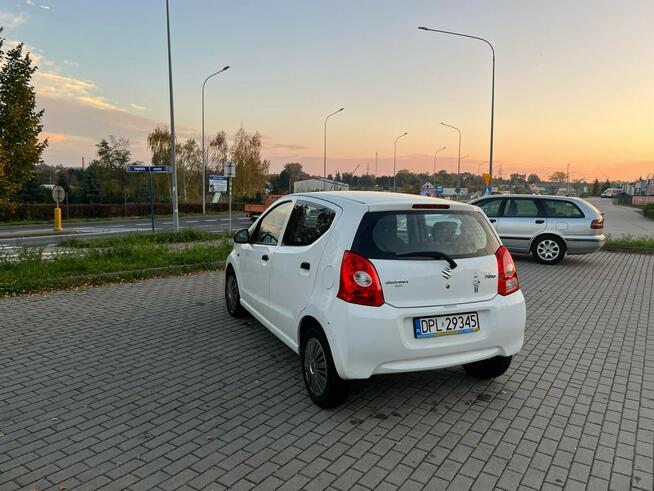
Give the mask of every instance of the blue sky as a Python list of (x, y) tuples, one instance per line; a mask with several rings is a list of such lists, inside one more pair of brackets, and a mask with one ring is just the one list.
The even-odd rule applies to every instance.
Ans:
[[(463, 133), (463, 154), (470, 154), (463, 168), (475, 172), (488, 158), (490, 95), (490, 51), (483, 43), (418, 31), (420, 25), (476, 34), (492, 40), (497, 52), (496, 135), (495, 159), (507, 172), (537, 170), (545, 175), (570, 164), (576, 177), (634, 177), (654, 171), (654, 153), (651, 136), (654, 129), (654, 59), (651, 55), (654, 2), (641, 0), (627, 2), (583, 1), (567, 2), (481, 1), (227, 1), (171, 0), (176, 123), (181, 138), (200, 136), (200, 87), (205, 76), (227, 64), (233, 68), (207, 83), (207, 132), (222, 129), (232, 133), (240, 126), (264, 134), (264, 154), (277, 170), (286, 161), (299, 161), (316, 173), (322, 162), (322, 120), (327, 113), (344, 106), (346, 111), (329, 121), (330, 167), (343, 171), (374, 164), (375, 151), (380, 155), (379, 173), (390, 173), (394, 137), (408, 130), (399, 148), (401, 167), (429, 171), (434, 149), (447, 144), (439, 165), (452, 170), (456, 155), (456, 133), (439, 125), (440, 120), (459, 126)], [(41, 105), (46, 108), (46, 133), (52, 141), (45, 160), (73, 165), (93, 157), (94, 142), (110, 133), (129, 138), (136, 158), (146, 160), (145, 135), (156, 125), (168, 122), (168, 99), (164, 1), (0, 0), (0, 22), (9, 41), (24, 41), (36, 54), (42, 73), (35, 79)]]

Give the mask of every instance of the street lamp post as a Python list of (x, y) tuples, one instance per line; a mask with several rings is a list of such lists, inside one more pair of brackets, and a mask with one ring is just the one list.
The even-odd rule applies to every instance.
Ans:
[(327, 151), (327, 142), (326, 144), (327, 136), (327, 120), (332, 116), (344, 110), (344, 108), (340, 108), (340, 109), (334, 112), (327, 115), (324, 121), (324, 182), (323, 180), (324, 185), (323, 190), (326, 191), (326, 178), (327, 174), (326, 173)]
[(176, 142), (174, 119), (173, 87), (172, 74), (171, 48), (170, 35), (169, 4), (169, 0), (166, 0), (167, 41), (168, 55), (169, 87), (170, 111), (171, 139), (171, 155), (172, 177), (172, 196), (173, 218), (173, 231), (176, 232), (179, 230), (179, 215), (177, 189)]
[(433, 179), (432, 184), (435, 188), (436, 184), (435, 180), (436, 174), (436, 160), (438, 153), (447, 148), (444, 146), (439, 149), (435, 151), (434, 155), (433, 166)]
[(205, 86), (208, 80), (213, 77), (225, 71), (231, 67), (227, 66), (218, 71), (208, 76), (204, 81), (202, 85), (202, 153), (203, 163), (202, 186), (202, 211), (203, 215), (206, 214), (206, 178), (207, 160), (207, 156), (205, 150), (205, 103), (204, 105), (205, 97)]
[(428, 28), (426, 27), (419, 27), (418, 29), (426, 31), (434, 32), (452, 35), (474, 39), (484, 42), (490, 47), (492, 54), (492, 73), (491, 96), (491, 113), (490, 136), (489, 173), (491, 177), (491, 181), (489, 183), (489, 190), (492, 186), (493, 166), (494, 117), (495, 75), (495, 51), (493, 45), (487, 40), (483, 38), (471, 35), (448, 31)]
[(400, 135), (395, 139), (394, 146), (394, 151), (393, 172), (393, 192), (396, 192), (396, 167), (397, 147), (397, 143), (399, 139), (407, 135), (408, 133), (409, 132), (404, 132), (404, 133)]
[(461, 155), (461, 131), (457, 127), (441, 122), (440, 124), (453, 129), (458, 132), (458, 154), (457, 177), (457, 190), (458, 188), (457, 195), (460, 191), (461, 185), (460, 177)]

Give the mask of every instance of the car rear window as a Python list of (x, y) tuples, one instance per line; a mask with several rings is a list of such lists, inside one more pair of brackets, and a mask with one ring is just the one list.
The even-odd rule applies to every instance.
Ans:
[(370, 212), (364, 215), (354, 240), (352, 250), (370, 259), (420, 259), (419, 257), (401, 258), (396, 257), (406, 254), (422, 252), (442, 252), (454, 258), (467, 258), (494, 254), (500, 244), (488, 223), (481, 213), (474, 211), (449, 210), (445, 211), (417, 211), (396, 211)]

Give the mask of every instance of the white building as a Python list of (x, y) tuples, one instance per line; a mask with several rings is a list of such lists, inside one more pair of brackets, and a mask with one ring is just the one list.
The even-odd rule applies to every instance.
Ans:
[(302, 192), (329, 191), (349, 191), (349, 185), (344, 183), (328, 179), (318, 178), (311, 178), (309, 179), (297, 181), (293, 183), (293, 191), (296, 193)]

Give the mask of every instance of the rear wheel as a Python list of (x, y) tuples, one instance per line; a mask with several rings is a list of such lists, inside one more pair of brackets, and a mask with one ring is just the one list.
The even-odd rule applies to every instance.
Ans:
[(323, 408), (335, 407), (345, 401), (348, 395), (348, 382), (340, 378), (335, 367), (329, 345), (325, 335), (319, 327), (310, 327), (303, 338), (301, 350), (301, 359), (304, 382), (310, 397), (317, 405)]
[(240, 294), (237, 279), (232, 269), (226, 273), (225, 290), (225, 298), (228, 311), (231, 316), (238, 318), (246, 316), (247, 314), (246, 310), (240, 305)]
[(555, 264), (559, 262), (564, 258), (566, 251), (565, 245), (561, 239), (551, 236), (544, 236), (546, 237), (537, 238), (532, 246), (532, 253), (537, 261), (543, 264)]
[(481, 380), (494, 378), (503, 375), (508, 369), (512, 360), (512, 356), (505, 357), (497, 356), (492, 358), (463, 365), (463, 367), (469, 375)]

